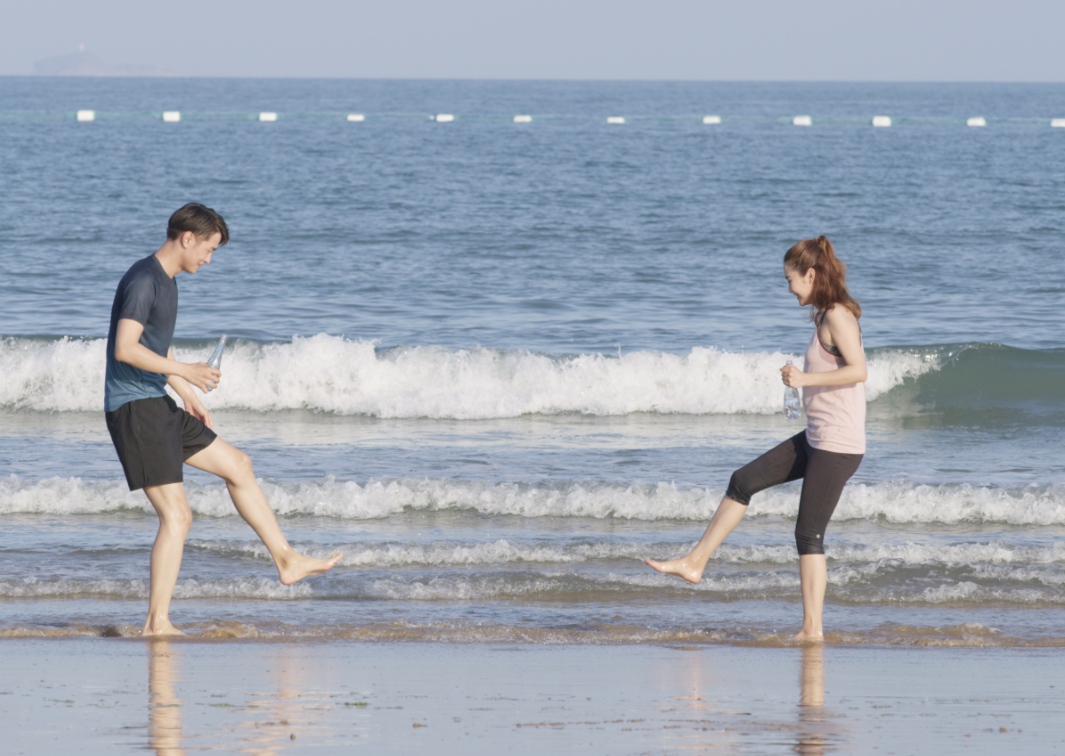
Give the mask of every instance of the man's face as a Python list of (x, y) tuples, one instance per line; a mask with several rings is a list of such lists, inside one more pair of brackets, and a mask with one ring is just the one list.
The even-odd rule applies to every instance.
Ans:
[(218, 231), (209, 237), (200, 238), (191, 232), (185, 232), (180, 239), (183, 252), (182, 257), (182, 270), (189, 273), (195, 273), (202, 266), (210, 263), (212, 254), (217, 248), (221, 240), (221, 235)]

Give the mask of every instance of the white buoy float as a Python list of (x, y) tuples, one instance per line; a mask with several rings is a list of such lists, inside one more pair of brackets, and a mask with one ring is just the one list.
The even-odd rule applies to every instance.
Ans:
[(95, 120), (95, 110), (79, 110), (76, 114), (76, 120), (80, 122), (90, 122)]
[(702, 123), (706, 125), (721, 124), (721, 117), (714, 115), (708, 115), (703, 117)]
[(623, 117), (617, 116), (607, 117), (607, 124), (625, 124), (627, 120)]
[(452, 114), (438, 114), (435, 116), (435, 120), (442, 123), (445, 122), (452, 122), (455, 120), (455, 116)]
[(259, 122), (276, 122), (278, 117), (276, 112), (260, 112), (258, 118)]
[(792, 124), (796, 126), (812, 126), (812, 117), (807, 115), (802, 115), (796, 116), (792, 119)]
[(165, 122), (181, 122), (181, 115), (180, 111), (165, 111), (162, 115), (162, 120)]
[(365, 114), (349, 114), (345, 117), (348, 122), (361, 122), (365, 121)]
[(516, 115), (512, 118), (514, 123), (532, 123), (532, 115)]
[(985, 127), (987, 124), (985, 117), (972, 117), (967, 119), (966, 125), (970, 127)]
[(872, 126), (881, 128), (886, 127), (890, 127), (892, 124), (892, 119), (888, 116), (874, 116), (872, 120)]
[(1051, 120), (1051, 127), (1056, 128), (1065, 128), (1065, 118), (1055, 118)]

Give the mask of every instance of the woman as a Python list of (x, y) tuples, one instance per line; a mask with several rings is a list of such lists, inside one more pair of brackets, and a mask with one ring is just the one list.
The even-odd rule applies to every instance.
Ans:
[(804, 621), (793, 641), (823, 641), (822, 610), (828, 574), (823, 545), (824, 533), (846, 482), (859, 467), (865, 451), (865, 386), (867, 372), (859, 323), (861, 308), (848, 292), (845, 283), (846, 270), (826, 236), (797, 242), (784, 257), (784, 272), (791, 292), (802, 306), (811, 306), (815, 329), (806, 352), (804, 371), (789, 364), (781, 369), (783, 384), (802, 389), (807, 428), (733, 474), (727, 492), (699, 543), (685, 558), (669, 561), (644, 560), (654, 569), (698, 584), (710, 556), (742, 519), (753, 494), (788, 481), (803, 478), (795, 535), (799, 555)]

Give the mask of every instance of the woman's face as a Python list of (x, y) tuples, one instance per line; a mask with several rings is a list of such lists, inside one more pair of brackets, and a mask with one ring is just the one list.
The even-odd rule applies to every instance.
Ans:
[(813, 291), (813, 284), (816, 272), (812, 267), (808, 269), (805, 275), (799, 273), (789, 265), (784, 264), (784, 273), (788, 283), (789, 292), (796, 296), (800, 306), (805, 306), (810, 304)]

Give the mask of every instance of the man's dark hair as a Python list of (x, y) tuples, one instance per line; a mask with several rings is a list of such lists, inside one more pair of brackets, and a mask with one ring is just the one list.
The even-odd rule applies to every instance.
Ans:
[(219, 246), (225, 245), (229, 239), (229, 233), (227, 225), (222, 216), (212, 209), (198, 203), (188, 203), (173, 213), (168, 222), (167, 235), (167, 240), (177, 240), (184, 232), (192, 232), (199, 239), (208, 238), (217, 232), (221, 235)]

